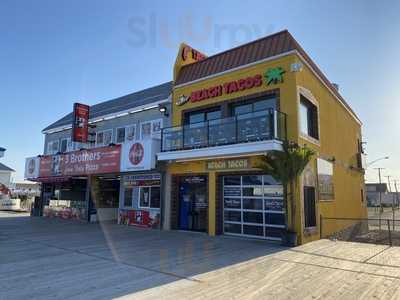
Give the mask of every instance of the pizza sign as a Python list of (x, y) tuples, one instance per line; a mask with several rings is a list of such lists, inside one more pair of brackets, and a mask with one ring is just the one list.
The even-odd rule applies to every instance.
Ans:
[(130, 162), (134, 165), (138, 165), (139, 164), (143, 161), (144, 155), (144, 149), (141, 143), (134, 143), (130, 149), (129, 154), (129, 158)]
[(146, 170), (150, 170), (155, 168), (156, 157), (156, 153), (160, 152), (160, 141), (157, 139), (144, 139), (142, 140), (132, 141), (123, 143), (122, 147), (121, 162), (121, 172), (140, 171)]

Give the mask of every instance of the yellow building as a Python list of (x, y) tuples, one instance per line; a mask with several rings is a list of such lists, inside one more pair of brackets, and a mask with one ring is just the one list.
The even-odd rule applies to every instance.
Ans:
[[(280, 240), (286, 228), (284, 215), (282, 186), (270, 176), (264, 174), (257, 167), (258, 158), (269, 151), (282, 149), (282, 141), (287, 139), (302, 145), (306, 144), (317, 153), (298, 180), (299, 189), (296, 193), (296, 230), (299, 244), (320, 238), (320, 217), (345, 217), (360, 218), (366, 216), (366, 202), (364, 198), (364, 176), (361, 161), (361, 122), (339, 93), (336, 86), (329, 81), (294, 39), (286, 30), (209, 57), (184, 44), (180, 47), (174, 68), (172, 121), (173, 127), (163, 129), (162, 150), (157, 159), (165, 162), (168, 175), (166, 186), (170, 186), (165, 203), (165, 227), (174, 229), (204, 231), (211, 235), (226, 234)], [(334, 231), (339, 225), (328, 224), (325, 230)]]

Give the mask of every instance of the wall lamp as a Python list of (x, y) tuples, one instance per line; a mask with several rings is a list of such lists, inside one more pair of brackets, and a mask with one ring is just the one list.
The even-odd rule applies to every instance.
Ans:
[(161, 105), (161, 103), (158, 108), (159, 108), (160, 114), (161, 112), (164, 116), (168, 117), (169, 115), (167, 107), (165, 105)]

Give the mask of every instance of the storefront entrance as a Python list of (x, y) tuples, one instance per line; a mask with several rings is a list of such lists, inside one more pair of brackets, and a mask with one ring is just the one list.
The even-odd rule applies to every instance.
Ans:
[(114, 174), (110, 174), (108, 175), (92, 176), (91, 181), (91, 195), (89, 205), (89, 220), (92, 222), (113, 221), (117, 221), (118, 217), (119, 198), (120, 184), (120, 175)]
[(283, 232), (285, 231), (285, 213), (283, 203), (283, 187), (270, 176), (264, 175), (233, 175), (233, 176), (223, 176), (223, 209), (224, 213), (223, 226), (225, 234), (246, 236), (274, 240), (280, 240)]
[(207, 185), (207, 176), (192, 176), (190, 177), (182, 177), (179, 182), (179, 229), (184, 230), (200, 231), (204, 232), (207, 231), (207, 218), (208, 208)]

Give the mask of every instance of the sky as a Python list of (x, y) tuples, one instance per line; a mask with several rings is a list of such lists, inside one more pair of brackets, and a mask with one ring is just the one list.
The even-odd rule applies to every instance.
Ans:
[(341, 93), (363, 122), (363, 139), (366, 143), (367, 160), (371, 161), (387, 155), (390, 159), (377, 162), (368, 169), (366, 175), (367, 181), (377, 181), (377, 172), (373, 167), (384, 167), (382, 174), (400, 180), (400, 138), (400, 94), (398, 90), (400, 78), (400, 32), (400, 1), (268, 1), (148, 1), (61, 0), (57, 1), (29, 0), (1, 0), (0, 8), (0, 146), (7, 148), (5, 155), (0, 161), (16, 170), (15, 180), (23, 179), (25, 157), (34, 156), (42, 153), (44, 139), (42, 129), (71, 111), (74, 102), (93, 104), (171, 80), (172, 68), (180, 42), (186, 42), (207, 55), (214, 54), (283, 29), (288, 29), (330, 80), (339, 84)]

